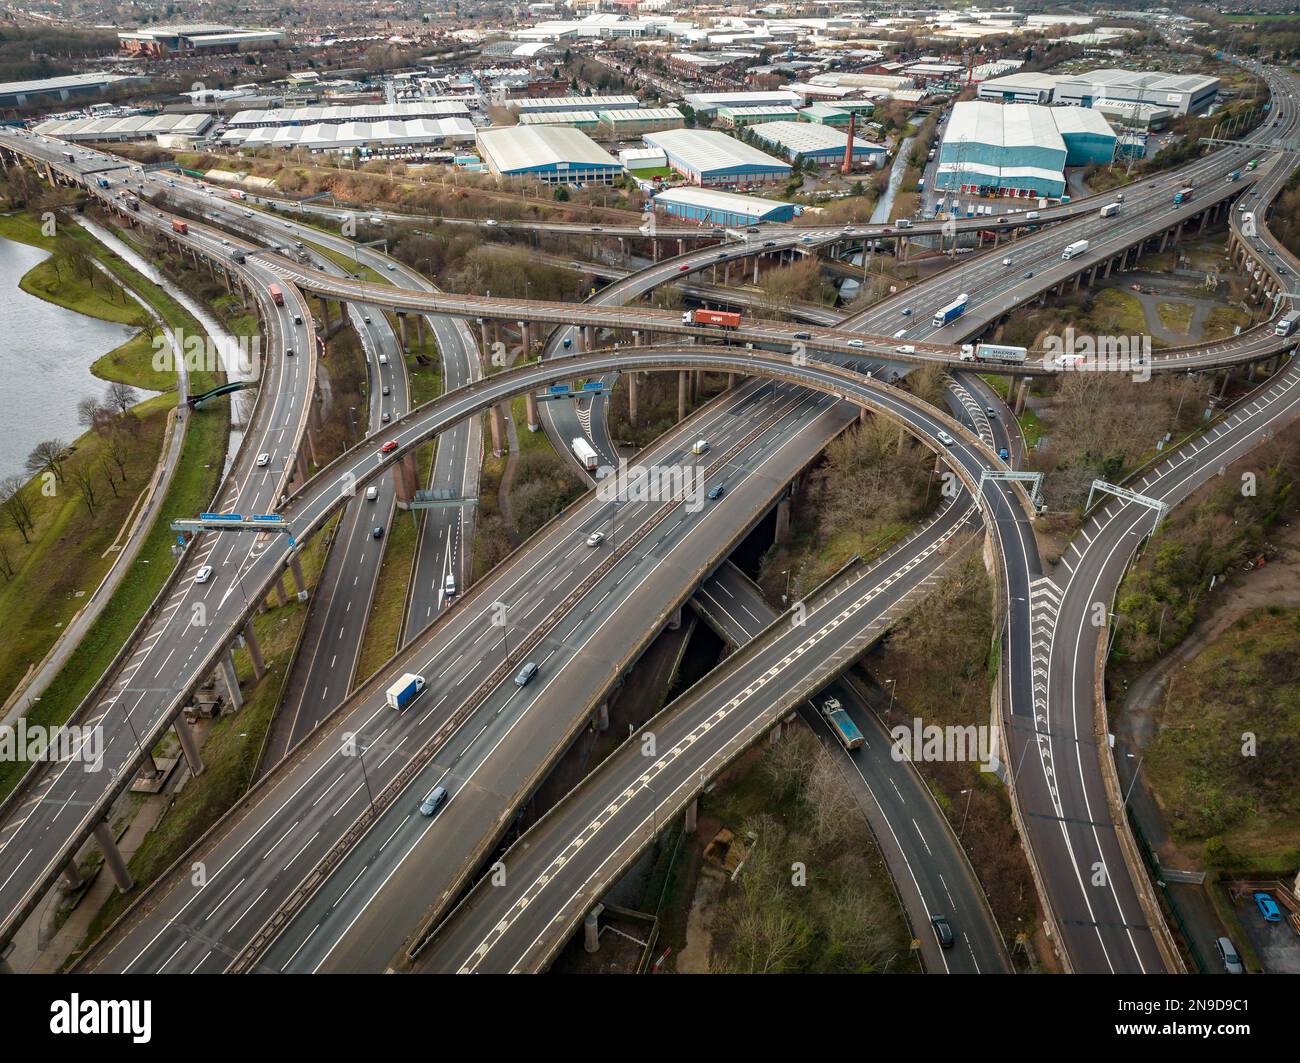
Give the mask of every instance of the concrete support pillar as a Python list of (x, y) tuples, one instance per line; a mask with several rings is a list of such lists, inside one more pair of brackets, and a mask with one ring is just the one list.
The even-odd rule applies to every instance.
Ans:
[(627, 374), (629, 417), (629, 424), (633, 427), (637, 427), (639, 418), (639, 372), (632, 371)]
[(1025, 401), (1032, 379), (1031, 377), (1027, 376), (1022, 378), (1016, 396), (1013, 411), (1017, 416), (1023, 413)]
[(191, 727), (183, 717), (177, 717), (173, 725), (188, 766), (192, 775), (197, 776), (203, 773), (204, 767)]
[(602, 733), (608, 730), (609, 726), (609, 714), (607, 702), (602, 702), (597, 709), (597, 715), (596, 722), (598, 731)]
[(669, 618), (667, 626), (669, 630), (676, 630), (680, 629), (682, 621), (682, 612), (681, 607), (678, 607)]
[(603, 912), (604, 908), (603, 904), (598, 904), (584, 917), (584, 950), (589, 953), (596, 953), (599, 949), (599, 917)]
[(302, 593), (307, 591), (307, 586), (301, 563), (301, 554), (294, 554), (291, 559), (290, 565), (298, 592)]
[(325, 334), (329, 332), (331, 323), (328, 300), (323, 296), (318, 296), (319, 309), (322, 323), (322, 330)]
[(414, 464), (413, 456), (404, 459), (393, 467), (394, 486), (397, 503), (408, 504), (414, 499), (414, 486), (415, 478), (412, 471)]
[(530, 391), (525, 394), (527, 426), (530, 432), (536, 432), (540, 427), (540, 423), (537, 404), (535, 396), (533, 392)]
[(753, 258), (753, 283), (757, 286), (759, 279), (759, 256), (755, 255)]
[(255, 681), (261, 678), (265, 670), (264, 658), (251, 619), (244, 625), (243, 633), (253, 671), (253, 676)]
[(487, 325), (485, 320), (480, 319), (480, 361), (485, 373), (490, 371), (490, 348), (487, 330)]
[(774, 541), (777, 545), (784, 543), (789, 540), (791, 521), (791, 501), (788, 495), (778, 502), (776, 507)]
[(129, 892), (133, 888), (134, 882), (107, 822), (102, 821), (94, 828), (94, 836), (105, 857), (105, 862), (119, 891), (123, 893)]
[[(520, 321), (518, 324), (522, 341), (525, 361), (531, 360), (533, 343), (531, 323), (527, 321)], [(532, 420), (530, 417), (530, 425)]]
[(61, 874), (61, 879), (64, 891), (68, 893), (76, 891), (84, 884), (85, 880), (81, 873), (74, 856), (65, 866)]
[(679, 238), (677, 242), (679, 256), (685, 254), (685, 243), (683, 238)]
[(405, 314), (400, 312), (396, 315), (398, 320), (400, 344), (404, 354), (409, 350), (407, 319)]
[(310, 468), (307, 454), (304, 448), (300, 447), (296, 456), (296, 462), (295, 477), (299, 483), (305, 482), (310, 477)]
[(288, 602), (289, 598), (284, 582), (283, 573), (281, 573), (274, 584), (273, 590), (276, 596), (276, 606), (283, 606)]
[(678, 389), (678, 420), (685, 420), (687, 409), (688, 383), (688, 371), (684, 370), (679, 370)]
[(416, 315), (415, 319), (416, 335), (416, 347), (423, 349), (425, 341), (424, 336), (425, 318), (420, 315)]
[(492, 444), (492, 452), (494, 457), (501, 457), (504, 452), (505, 424), (501, 404), (494, 404), (489, 413), (489, 420)]
[(771, 729), (768, 735), (769, 743), (774, 745), (780, 742), (783, 732), (783, 727), (782, 723), (779, 719)]
[(227, 696), (233, 708), (237, 710), (242, 707), (243, 701), (232, 653), (228, 650), (221, 658), (218, 665), (218, 670)]
[(698, 798), (692, 800), (685, 810), (684, 821), (684, 830), (686, 834), (692, 834), (696, 831), (698, 819)]
[(1223, 375), (1220, 387), (1218, 393), (1218, 399), (1222, 400), (1226, 392), (1231, 374), (1231, 369), (1225, 369)]

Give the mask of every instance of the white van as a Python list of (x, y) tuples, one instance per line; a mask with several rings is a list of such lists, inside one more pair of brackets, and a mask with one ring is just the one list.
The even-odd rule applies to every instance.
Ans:
[(705, 439), (698, 439), (692, 447), (692, 452), (696, 455), (703, 455), (709, 450), (710, 446), (709, 442)]
[(372, 485), (367, 488), (365, 497), (367, 501), (373, 502), (377, 501), (378, 493), (377, 485)]
[(385, 365), (389, 364), (389, 360), (387, 354), (380, 353), (379, 358), (379, 365)]

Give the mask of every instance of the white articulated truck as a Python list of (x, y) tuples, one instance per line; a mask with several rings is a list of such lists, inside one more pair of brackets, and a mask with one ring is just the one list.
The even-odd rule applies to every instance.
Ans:
[(1089, 240), (1080, 240), (1067, 245), (1064, 249), (1062, 255), (1062, 259), (1068, 259), (1087, 251), (1090, 245)]

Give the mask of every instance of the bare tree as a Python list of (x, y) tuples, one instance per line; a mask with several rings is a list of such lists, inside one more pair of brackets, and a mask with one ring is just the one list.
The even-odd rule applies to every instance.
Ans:
[(107, 405), (119, 414), (125, 414), (139, 401), (138, 394), (134, 388), (122, 382), (114, 382), (109, 385), (106, 394)]
[(96, 498), (92, 469), (83, 464), (74, 467), (70, 473), (71, 479), (86, 506), (91, 517), (96, 515)]
[(99, 400), (92, 396), (87, 396), (79, 401), (77, 407), (78, 424), (85, 429), (99, 431), (108, 419), (110, 412)]
[(112, 491), (114, 498), (119, 497), (115, 472), (114, 465), (111, 459), (106, 454), (101, 460), (99, 467), (102, 472), (107, 483)]
[(15, 569), (8, 553), (7, 547), (4, 543), (0, 543), (0, 573), (6, 581), (12, 580), (15, 573)]
[(25, 462), (25, 469), (33, 475), (48, 471), (53, 473), (58, 482), (62, 482), (64, 478), (63, 465), (67, 457), (67, 444), (62, 440), (57, 438), (40, 442), (33, 448)]
[(22, 536), (25, 544), (30, 542), (28, 533), (34, 530), (34, 519), (30, 502), (24, 493), (25, 481), (21, 476), (13, 475), (0, 482), (0, 504), (7, 518), (13, 526)]

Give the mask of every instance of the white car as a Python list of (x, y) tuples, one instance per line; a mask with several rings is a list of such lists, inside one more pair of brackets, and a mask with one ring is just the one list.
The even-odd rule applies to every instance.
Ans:
[(268, 465), (271, 459), (270, 453), (263, 452), (258, 455), (256, 462), (257, 467), (264, 467)]
[(946, 446), (954, 446), (955, 440), (945, 431), (941, 429), (937, 431), (937, 438)]
[(596, 531), (587, 537), (586, 541), (586, 545), (593, 548), (598, 546), (604, 541), (605, 537), (604, 532)]
[(917, 351), (914, 345), (906, 344), (895, 346), (895, 352), (902, 354), (913, 354)]
[(203, 565), (195, 575), (194, 580), (195, 584), (203, 584), (209, 581), (214, 571), (212, 565)]
[(865, 348), (865, 342), (857, 339), (847, 341), (847, 346), (854, 348)]

